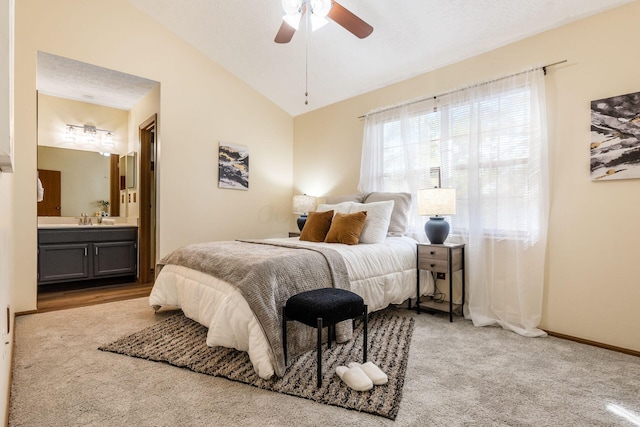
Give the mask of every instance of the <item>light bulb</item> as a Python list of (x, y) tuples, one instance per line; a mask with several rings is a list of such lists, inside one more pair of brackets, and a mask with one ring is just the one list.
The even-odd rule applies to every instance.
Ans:
[(301, 5), (299, 0), (282, 0), (282, 5), (284, 12), (288, 15), (295, 15), (300, 13), (300, 11)]
[(76, 136), (75, 128), (73, 126), (69, 125), (68, 125), (66, 129), (66, 132), (65, 139), (70, 142), (75, 142)]
[(332, 0), (311, 0), (311, 8), (313, 15), (323, 18), (327, 16), (332, 6)]

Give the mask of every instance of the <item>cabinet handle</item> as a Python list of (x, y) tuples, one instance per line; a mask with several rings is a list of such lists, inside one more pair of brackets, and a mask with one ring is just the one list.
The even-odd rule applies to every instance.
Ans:
[(435, 264), (430, 264), (431, 267), (435, 267)]
[(95, 247), (95, 255), (98, 256), (98, 247)]
[(84, 256), (86, 257), (88, 255), (86, 246), (84, 249)]
[(435, 254), (435, 251), (431, 251), (430, 254), (433, 255)]

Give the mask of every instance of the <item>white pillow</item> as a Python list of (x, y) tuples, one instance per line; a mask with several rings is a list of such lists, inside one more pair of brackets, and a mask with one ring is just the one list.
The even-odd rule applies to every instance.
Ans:
[(348, 201), (350, 202), (344, 202), (336, 204), (321, 204), (316, 207), (316, 212), (325, 212), (330, 210), (334, 210), (334, 217), (337, 212), (341, 213), (346, 214), (350, 213), (351, 206), (355, 203)]
[(380, 243), (384, 243), (388, 231), (391, 215), (394, 205), (394, 200), (363, 204), (359, 203), (352, 203), (351, 208), (349, 213), (354, 213), (366, 210), (367, 216), (360, 238), (359, 243), (371, 244)]

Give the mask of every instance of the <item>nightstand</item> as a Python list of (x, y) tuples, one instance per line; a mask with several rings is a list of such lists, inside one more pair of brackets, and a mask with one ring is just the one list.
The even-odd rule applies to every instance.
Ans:
[[(453, 273), (459, 270), (463, 270), (462, 279), (462, 305), (464, 308), (465, 296), (465, 253), (465, 244), (418, 244), (417, 246), (417, 293), (416, 310), (419, 314), (421, 310), (420, 294), (420, 270), (427, 270), (433, 273), (446, 273), (449, 283), (449, 317), (451, 323), (453, 320)], [(430, 304), (424, 308), (444, 311), (442, 307), (435, 304)]]
[(300, 236), (300, 232), (289, 232), (288, 235), (290, 237), (298, 237)]

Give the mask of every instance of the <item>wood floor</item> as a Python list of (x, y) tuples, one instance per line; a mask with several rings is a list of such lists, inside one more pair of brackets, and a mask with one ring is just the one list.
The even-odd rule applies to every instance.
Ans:
[(138, 283), (124, 283), (126, 284), (109, 285), (80, 289), (71, 287), (38, 292), (37, 312), (45, 312), (99, 304), (136, 298), (149, 296), (153, 283), (142, 284)]

